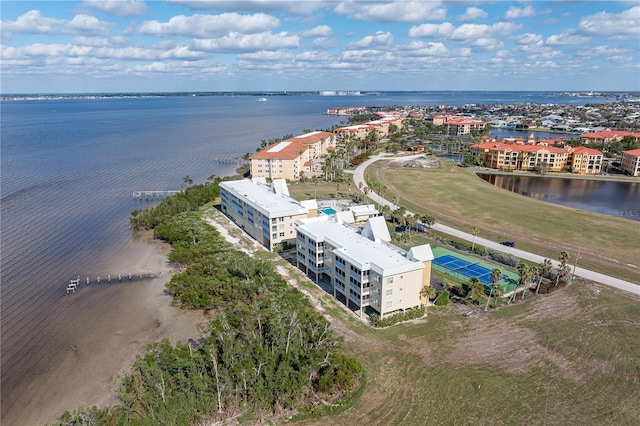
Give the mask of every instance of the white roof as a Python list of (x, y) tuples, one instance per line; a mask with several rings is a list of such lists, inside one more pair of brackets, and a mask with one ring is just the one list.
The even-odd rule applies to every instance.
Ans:
[(283, 141), (276, 144), (270, 148), (265, 151), (267, 152), (274, 153), (282, 151), (284, 149), (292, 143), (290, 142)]
[(423, 269), (425, 265), (420, 261), (409, 259), (404, 250), (386, 243), (377, 243), (362, 235), (357, 228), (337, 222), (333, 216), (327, 216), (323, 215), (315, 218), (303, 219), (296, 222), (298, 231), (311, 237), (318, 241), (326, 242), (336, 247), (334, 251), (354, 265), (364, 270), (371, 269), (385, 276), (393, 274)]
[(271, 186), (271, 190), (276, 194), (282, 194), (287, 196), (291, 196), (290, 195), (285, 179), (273, 179)]
[(308, 209), (303, 206), (296, 200), (287, 195), (281, 193), (279, 194), (274, 193), (270, 187), (261, 183), (246, 179), (247, 180), (227, 181), (221, 182), (220, 186), (243, 200), (248, 204), (270, 217), (277, 217), (287, 215), (295, 215), (308, 213)]
[(300, 203), (301, 205), (309, 210), (316, 210), (318, 209), (318, 205), (317, 200), (313, 199), (308, 199), (310, 200), (304, 200), (300, 201)]
[(387, 228), (385, 219), (382, 216), (373, 217), (368, 219), (363, 230), (362, 231), (362, 235), (377, 243), (383, 242), (387, 242), (391, 241), (391, 237), (388, 228)]
[(351, 211), (338, 211), (334, 214), (336, 218), (339, 223), (354, 223), (355, 221), (354, 217)]
[(423, 262), (427, 261), (431, 261), (435, 258), (431, 249), (430, 244), (426, 244), (422, 245), (413, 247), (408, 251), (407, 256), (408, 258), (416, 260)]
[(374, 206), (374, 205), (369, 204), (371, 205), (361, 205), (353, 206), (349, 207), (349, 210), (353, 212), (354, 216), (364, 216), (362, 215), (376, 216), (380, 213), (379, 212)]

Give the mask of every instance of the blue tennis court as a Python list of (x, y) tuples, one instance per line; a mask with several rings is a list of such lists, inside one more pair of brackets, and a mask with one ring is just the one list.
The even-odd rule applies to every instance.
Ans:
[(441, 267), (457, 273), (469, 278), (474, 277), (478, 278), (483, 284), (488, 285), (492, 284), (492, 280), (491, 276), (492, 270), (465, 260), (459, 258), (452, 255), (448, 254), (438, 257), (433, 260), (433, 263)]

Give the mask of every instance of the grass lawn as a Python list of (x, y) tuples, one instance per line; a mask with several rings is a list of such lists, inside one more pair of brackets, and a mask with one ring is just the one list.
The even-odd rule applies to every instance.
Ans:
[(320, 425), (371, 424), (379, 425), (472, 424), (510, 425), (527, 424), (637, 424), (640, 418), (640, 361), (637, 356), (640, 351), (640, 298), (627, 297), (593, 284), (576, 284), (525, 303), (499, 309), (487, 315), (480, 313), (464, 319), (460, 314), (461, 306), (431, 307), (426, 319), (378, 330), (357, 325), (345, 344), (348, 351), (362, 360), (367, 370), (367, 381), (362, 395), (352, 407), (336, 415), (295, 423)]
[(391, 166), (388, 162), (380, 161), (366, 169), (366, 178), (371, 181), (386, 184), (386, 196), (399, 195), (401, 205), (414, 212), (432, 214), (438, 222), (469, 232), (474, 226), (480, 229), (479, 236), (496, 241), (511, 240), (517, 242), (517, 247), (556, 260), (560, 251), (568, 251), (572, 265), (578, 246), (580, 250), (579, 266), (640, 284), (640, 265), (637, 254), (640, 237), (640, 226), (637, 221), (564, 207), (533, 199), (493, 186), (475, 175), (471, 169), (462, 168), (443, 160), (441, 169), (422, 169)]

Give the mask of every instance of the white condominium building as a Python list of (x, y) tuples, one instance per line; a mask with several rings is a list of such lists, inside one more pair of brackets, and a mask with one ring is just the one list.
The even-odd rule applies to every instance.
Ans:
[(390, 236), (384, 218), (380, 216), (370, 218), (362, 230), (341, 220), (342, 215), (331, 215), (299, 220), (296, 222), (297, 240), (297, 262), (300, 269), (317, 282), (325, 277), (330, 280), (334, 297), (343, 303), (360, 311), (360, 317), (368, 306), (382, 317), (395, 312), (417, 307), (426, 302), (420, 295), (421, 289), (430, 284), (432, 253), (430, 245), (417, 246), (406, 252), (390, 243)]
[(269, 185), (264, 178), (220, 182), (221, 204), (221, 210), (249, 235), (272, 251), (277, 245), (281, 244), (285, 247), (289, 244), (295, 244), (296, 233), (295, 224), (297, 220), (315, 216), (317, 212), (317, 205), (314, 200), (300, 202), (290, 197), (286, 183), (284, 179), (276, 179)]

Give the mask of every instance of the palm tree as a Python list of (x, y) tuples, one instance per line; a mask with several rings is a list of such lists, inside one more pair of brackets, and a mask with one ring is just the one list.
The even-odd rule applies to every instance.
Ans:
[(435, 223), (435, 218), (432, 216), (428, 214), (424, 214), (426, 215), (422, 215), (421, 219), (420, 219), (422, 223), (430, 227), (434, 225)]
[(551, 270), (553, 266), (551, 261), (549, 259), (545, 259), (544, 261), (539, 264), (537, 268), (538, 278), (538, 283), (536, 287), (536, 295), (539, 291), (539, 290), (542, 280)]
[(525, 291), (525, 286), (528, 281), (530, 277), (531, 269), (527, 264), (520, 262), (517, 268), (519, 276), (518, 282), (516, 288), (509, 299), (508, 303), (511, 303), (515, 299), (516, 291), (520, 286), (523, 290), (523, 296)]
[(569, 259), (569, 254), (565, 251), (561, 251), (558, 258), (560, 262), (560, 264), (556, 278), (555, 286), (557, 286), (561, 278), (563, 278), (563, 282), (566, 276), (568, 267), (567, 268), (567, 263)]
[(473, 236), (472, 243), (472, 247), (471, 251), (473, 252), (475, 247), (475, 237), (479, 234), (480, 230), (476, 227), (474, 226), (471, 231), (471, 233)]
[(425, 298), (425, 304), (424, 302), (425, 311), (428, 304), (429, 299), (433, 299), (436, 295), (436, 291), (433, 287), (429, 285), (425, 285), (421, 290), (420, 295), (421, 297)]
[(480, 303), (480, 297), (484, 295), (485, 295), (485, 287), (483, 283), (479, 281), (477, 277), (473, 277), (470, 279), (471, 287), (470, 292), (468, 296), (472, 298), (473, 299), (477, 300), (478, 304)]
[(484, 310), (487, 311), (491, 298), (492, 294), (498, 289), (498, 284), (497, 284), (500, 279), (502, 279), (502, 273), (500, 269), (496, 268), (491, 271), (491, 274), (492, 284), (488, 300)]
[(410, 235), (412, 231), (412, 230), (416, 223), (418, 219), (416, 215), (412, 214), (406, 216), (406, 222), (409, 232)]

